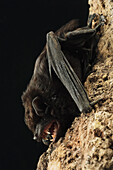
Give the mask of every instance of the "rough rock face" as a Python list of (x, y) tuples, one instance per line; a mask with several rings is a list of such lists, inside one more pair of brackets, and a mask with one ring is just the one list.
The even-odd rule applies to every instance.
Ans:
[(113, 168), (113, 0), (89, 0), (90, 8), (90, 14), (96, 13), (97, 14), (104, 14), (106, 21), (105, 25), (101, 28), (102, 35), (98, 44), (98, 52), (97, 61), (93, 68), (92, 73), (88, 77), (85, 83), (86, 90), (91, 100), (96, 100), (102, 98), (102, 100), (96, 104), (94, 108), (91, 113), (87, 114), (81, 114), (81, 116), (75, 119), (70, 128), (66, 133), (65, 138), (61, 138), (57, 143), (50, 145), (48, 149), (40, 158), (37, 166), (37, 170), (79, 170), (103, 170), (107, 169), (112, 170)]

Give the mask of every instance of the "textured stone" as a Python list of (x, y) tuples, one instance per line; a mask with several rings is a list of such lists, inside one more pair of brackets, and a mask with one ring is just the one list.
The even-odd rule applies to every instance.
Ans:
[(97, 103), (91, 113), (87, 114), (81, 114), (81, 116), (75, 119), (71, 127), (67, 131), (65, 137), (60, 139), (57, 143), (50, 145), (48, 149), (40, 158), (37, 166), (37, 170), (96, 170), (113, 169), (113, 0), (89, 0), (90, 10), (90, 14), (96, 13), (97, 14), (103, 14), (105, 18), (106, 22), (104, 26), (102, 27), (101, 32), (101, 36), (100, 40), (98, 44), (98, 50), (97, 61), (93, 68), (92, 73), (88, 77), (85, 83), (85, 87), (91, 100), (94, 101), (101, 98), (103, 99)]

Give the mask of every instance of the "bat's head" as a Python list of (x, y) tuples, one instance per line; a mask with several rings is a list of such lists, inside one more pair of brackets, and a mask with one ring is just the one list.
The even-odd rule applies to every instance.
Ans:
[(55, 142), (57, 138), (59, 129), (60, 129), (60, 123), (56, 116), (53, 108), (43, 101), (43, 99), (40, 99), (42, 98), (38, 96), (36, 97), (32, 100), (32, 106), (34, 110), (35, 114), (36, 114), (40, 121), (38, 122), (37, 122), (34, 133), (34, 139), (39, 142), (42, 140), (44, 144), (48, 145), (51, 142)]
[[(33, 139), (37, 141), (37, 142), (41, 142), (42, 141), (45, 145), (49, 145), (52, 142), (56, 142), (62, 135), (63, 137), (67, 129), (71, 124), (71, 123), (75, 117), (73, 113), (71, 116), (69, 109), (71, 108), (66, 108), (66, 107), (63, 103), (59, 104), (58, 103), (59, 107), (54, 106), (56, 105), (46, 103), (46, 101), (39, 95), (32, 98), (30, 97), (33, 95), (27, 95), (27, 93), (24, 93), (22, 97), (24, 108), (25, 106), (25, 122), (26, 124), (33, 133)], [(54, 97), (55, 103), (56, 103), (60, 101), (60, 98), (56, 99)]]

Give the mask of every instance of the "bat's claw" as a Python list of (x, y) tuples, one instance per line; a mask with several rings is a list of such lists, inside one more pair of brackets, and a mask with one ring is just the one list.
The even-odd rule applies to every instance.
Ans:
[(98, 99), (97, 100), (90, 103), (90, 104), (92, 107), (100, 101), (104, 99), (102, 98)]
[(105, 19), (104, 15), (100, 15), (100, 21), (101, 25), (104, 25), (106, 23), (106, 19)]
[(92, 14), (94, 15), (89, 15), (87, 25), (90, 29), (92, 26), (92, 22), (96, 16), (96, 13)]
[[(95, 23), (95, 21), (98, 22), (97, 26), (94, 28), (97, 32), (99, 27), (100, 29), (100, 26), (103, 26), (106, 22), (106, 20), (104, 16), (99, 14), (94, 13), (94, 14), (89, 16), (88, 20), (88, 24), (87, 24), (89, 28), (91, 28), (93, 24), (93, 20), (94, 22)], [(95, 24), (94, 24), (94, 25), (95, 25)]]

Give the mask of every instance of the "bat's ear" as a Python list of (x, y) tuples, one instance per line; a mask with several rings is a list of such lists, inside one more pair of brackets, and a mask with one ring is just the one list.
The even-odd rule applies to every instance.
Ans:
[(37, 115), (41, 117), (44, 116), (45, 111), (46, 107), (46, 105), (41, 101), (40, 96), (39, 98), (38, 96), (34, 98), (32, 102), (33, 109), (34, 109)]

